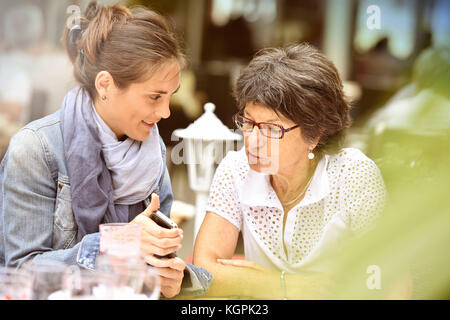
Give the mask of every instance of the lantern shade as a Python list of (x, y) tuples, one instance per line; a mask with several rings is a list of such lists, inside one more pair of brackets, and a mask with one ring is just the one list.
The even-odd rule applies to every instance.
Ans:
[[(213, 103), (207, 103), (203, 106), (205, 112), (185, 129), (178, 129), (173, 132), (173, 135), (183, 139), (186, 159), (185, 159), (188, 171), (189, 186), (196, 194), (195, 205), (196, 209), (194, 229), (194, 241), (205, 215), (205, 210), (207, 203), (209, 191), (214, 174), (215, 167), (222, 159), (224, 154), (232, 147), (234, 147), (235, 141), (242, 141), (242, 135), (233, 132), (221, 122), (219, 118), (214, 114), (215, 106)], [(224, 144), (226, 149), (225, 153), (222, 152)]]
[(218, 117), (214, 114), (215, 106), (213, 103), (206, 103), (204, 106), (205, 113), (197, 119), (185, 129), (178, 129), (174, 131), (174, 135), (181, 138), (186, 139), (190, 139), (210, 141), (241, 140), (242, 139), (242, 135), (234, 133), (226, 126), (222, 123)]

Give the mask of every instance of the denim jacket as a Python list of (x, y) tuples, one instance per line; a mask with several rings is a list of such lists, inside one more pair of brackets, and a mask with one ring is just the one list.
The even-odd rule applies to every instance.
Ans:
[[(0, 266), (18, 267), (32, 260), (39, 259), (51, 259), (61, 261), (69, 265), (77, 265), (93, 270), (96, 257), (99, 253), (99, 232), (85, 235), (79, 243), (77, 239), (77, 225), (72, 211), (70, 183), (66, 166), (60, 122), (59, 111), (53, 114), (32, 122), (23, 128), (11, 139), (9, 147), (0, 165)], [(213, 277), (207, 270), (186, 263), (185, 275), (182, 286), (181, 294), (201, 294), (207, 290)], [(168, 172), (166, 167), (161, 174), (158, 188), (161, 201), (161, 212), (169, 212), (173, 200)], [(164, 162), (166, 150), (161, 138), (160, 144)], [(149, 205), (149, 199), (145, 199), (145, 205)]]

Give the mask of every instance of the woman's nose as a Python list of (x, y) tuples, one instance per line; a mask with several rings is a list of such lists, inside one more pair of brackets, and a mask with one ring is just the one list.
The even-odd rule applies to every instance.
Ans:
[(167, 119), (170, 115), (170, 101), (168, 101), (165, 103), (159, 109), (158, 107), (157, 114), (160, 118)]
[(253, 148), (262, 146), (262, 139), (260, 131), (258, 127), (254, 125), (253, 129), (248, 137), (248, 142)]

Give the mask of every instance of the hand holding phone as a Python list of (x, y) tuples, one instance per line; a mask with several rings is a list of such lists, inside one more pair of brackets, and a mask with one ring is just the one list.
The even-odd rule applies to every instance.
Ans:
[[(156, 223), (160, 226), (164, 228), (169, 229), (178, 228), (178, 225), (165, 215), (161, 212), (158, 210), (151, 212), (149, 217)], [(174, 258), (175, 254), (174, 253), (170, 253), (170, 254), (164, 256), (160, 256), (155, 254), (154, 256), (158, 258)]]
[(150, 213), (150, 218), (154, 221), (160, 226), (165, 228), (168, 229), (178, 228), (178, 225), (173, 221), (161, 212), (158, 210), (155, 211)]

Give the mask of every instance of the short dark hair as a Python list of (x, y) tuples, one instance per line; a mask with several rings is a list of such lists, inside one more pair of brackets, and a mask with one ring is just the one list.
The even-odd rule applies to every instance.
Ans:
[(285, 48), (269, 48), (261, 50), (257, 53), (247, 67), (242, 70), (234, 88), (233, 94), (241, 113), (248, 102), (260, 103), (283, 115), (300, 126), (304, 138), (310, 143), (320, 137), (315, 151), (320, 154), (325, 153), (336, 153), (341, 147), (345, 131), (352, 123), (349, 112), (350, 106), (343, 93), (343, 85), (336, 68), (327, 58), (311, 45), (303, 43)]

